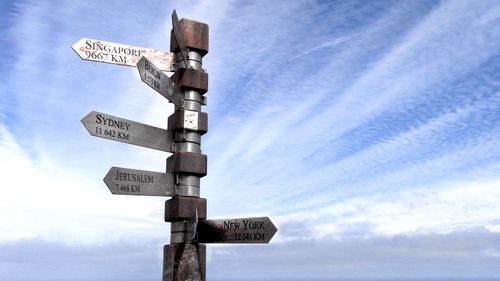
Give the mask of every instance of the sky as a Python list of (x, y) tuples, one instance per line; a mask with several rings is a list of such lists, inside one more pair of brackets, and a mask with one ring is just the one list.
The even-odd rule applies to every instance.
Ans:
[(500, 278), (500, 63), (500, 1), (276, 1), (130, 1), (21, 0), (0, 2), (0, 178), (0, 281), (113, 281), (160, 280), (162, 272), (162, 247), (169, 243), (170, 227), (163, 219), (165, 198), (112, 195), (102, 180), (111, 166), (163, 172), (168, 153), (92, 137), (79, 120), (94, 110), (166, 129), (173, 105), (141, 81), (136, 68), (81, 60), (70, 47), (83, 37), (169, 51), (172, 10), (176, 8), (178, 16), (209, 24), (210, 48), (202, 63), (209, 75), (208, 105), (209, 129), (202, 139), (202, 150), (208, 157), (208, 175), (201, 180), (201, 196), (208, 199), (208, 219), (269, 216), (279, 230), (268, 245), (207, 245), (207, 280), (332, 280), (346, 278)]

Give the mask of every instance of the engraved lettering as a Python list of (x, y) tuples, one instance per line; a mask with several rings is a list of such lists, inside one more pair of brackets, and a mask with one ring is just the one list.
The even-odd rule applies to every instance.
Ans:
[(154, 176), (150, 175), (140, 174), (131, 173), (121, 172), (117, 169), (116, 171), (115, 180), (119, 181), (139, 183), (149, 183), (153, 184), (154, 182)]
[(235, 229), (240, 229), (240, 224), (239, 222), (229, 221), (224, 221), (224, 229), (234, 230)]
[(155, 77), (158, 79), (160, 79), (160, 73), (149, 64), (148, 61), (145, 61), (145, 70), (146, 70), (150, 73)]
[(140, 192), (140, 185), (131, 185), (131, 192)]
[(101, 118), (102, 118), (101, 114), (97, 114), (96, 117), (96, 122), (97, 124), (101, 124), (102, 122)]
[(86, 49), (91, 49), (92, 47), (91, 43), (93, 42), (91, 40), (87, 40), (85, 41), (86, 45)]
[(101, 123), (106, 126), (111, 127), (117, 128), (123, 130), (129, 131), (131, 123), (130, 125), (130, 123), (117, 120), (110, 118), (105, 117), (100, 114), (97, 114), (96, 117), (96, 122), (97, 124), (101, 124)]
[(244, 220), (243, 222), (246, 230), (247, 229), (264, 229), (264, 221), (260, 221), (256, 222), (256, 221)]
[(265, 240), (265, 233), (254, 233), (253, 238), (253, 240)]

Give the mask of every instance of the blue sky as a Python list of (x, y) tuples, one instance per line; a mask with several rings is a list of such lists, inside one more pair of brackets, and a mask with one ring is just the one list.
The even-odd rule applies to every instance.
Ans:
[(174, 106), (141, 82), (135, 68), (80, 60), (70, 47), (83, 37), (164, 50), (169, 48), (172, 9), (183, 17), (207, 23), (210, 27), (210, 50), (203, 62), (210, 78), (208, 96), (209, 131), (202, 139), (202, 151), (209, 156), (208, 175), (202, 179), (201, 195), (208, 200), (209, 218), (270, 216), (279, 230), (269, 245), (207, 245), (207, 276), (209, 280), (313, 279), (318, 278), (500, 278), (500, 52), (500, 1), (145, 1), (5, 1), (1, 3), (0, 168), (2, 179), (0, 202), (0, 279), (8, 281), (47, 280), (160, 280), (163, 245), (169, 243), (169, 224), (163, 222), (164, 198), (113, 196), (101, 180), (111, 166), (164, 172), (167, 153), (91, 137), (79, 120), (93, 110), (164, 128)]

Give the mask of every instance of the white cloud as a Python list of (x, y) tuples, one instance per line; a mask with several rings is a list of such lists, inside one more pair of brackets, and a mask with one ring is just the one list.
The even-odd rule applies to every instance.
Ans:
[(97, 178), (86, 176), (80, 173), (74, 173), (66, 169), (62, 163), (55, 163), (42, 153), (33, 156), (26, 153), (3, 124), (0, 124), (0, 169), (3, 175), (1, 204), (0, 220), (4, 223), (0, 224), (0, 241), (6, 241), (38, 237), (50, 240), (73, 241), (84, 243), (97, 243), (127, 238), (131, 235), (139, 233), (143, 236), (163, 236), (167, 238), (168, 228), (162, 219), (163, 200), (116, 196), (111, 195), (102, 181)]
[(404, 234), (449, 233), (469, 228), (486, 226), (492, 231), (498, 231), (498, 214), (500, 210), (500, 181), (496, 180), (477, 182), (463, 182), (450, 180), (430, 187), (424, 186), (418, 189), (383, 192), (367, 196), (359, 196), (333, 202), (329, 205), (310, 209), (306, 212), (294, 212), (284, 216), (275, 216), (274, 219), (282, 226), (300, 224), (303, 231), (308, 234), (300, 233), (293, 235), (283, 236), (279, 233), (276, 243), (285, 242), (295, 239), (346, 239), (353, 236), (358, 237), (390, 236)]
[[(210, 246), (209, 266), (224, 265), (229, 273), (239, 274), (243, 268), (269, 270), (276, 276), (290, 268), (305, 274), (316, 272), (350, 273), (358, 265), (389, 272), (401, 257), (400, 271), (411, 272), (415, 259), (419, 265), (430, 266), (423, 258), (457, 258), (466, 269), (480, 269), (474, 258), (463, 261), (458, 257), (470, 254), (495, 273), (498, 255), (495, 236), (500, 231), (499, 214), (498, 141), (497, 119), (498, 95), (491, 94), (499, 84), (494, 73), (483, 78), (481, 66), (498, 53), (498, 9), (493, 2), (441, 2), (432, 7), (427, 3), (408, 2), (381, 9), (364, 4), (362, 16), (352, 3), (268, 2), (243, 3), (236, 1), (178, 1), (165, 4), (178, 7), (178, 15), (210, 24), (210, 52), (203, 60), (210, 74), (209, 105), (210, 128), (201, 146), (209, 158), (208, 176), (202, 179), (202, 196), (207, 197), (210, 218), (257, 216), (270, 216), (279, 230), (269, 247), (242, 248), (231, 246)], [(0, 200), (0, 244), (5, 245), (33, 241), (64, 242), (93, 249), (116, 242), (168, 241), (169, 225), (163, 222), (163, 198), (112, 196), (101, 180), (111, 165), (163, 171), (167, 154), (90, 137), (78, 120), (92, 109), (164, 128), (173, 106), (139, 80), (136, 69), (80, 61), (69, 47), (83, 36), (168, 50), (171, 11), (158, 2), (137, 6), (137, 2), (105, 3), (96, 10), (95, 3), (42, 3), (29, 1), (19, 5), (8, 31), (17, 55), (5, 76), (10, 94), (0, 104), (0, 169), (3, 179)], [(441, 250), (435, 242), (418, 243), (447, 236), (455, 240)], [(463, 80), (476, 79), (482, 88), (462, 87)], [(456, 93), (445, 93), (451, 84), (467, 94), (466, 100)], [(407, 117), (423, 107), (433, 113)], [(477, 226), (476, 236), (462, 232)], [(393, 238), (406, 246), (388, 245)], [(473, 245), (465, 251), (454, 246)], [(470, 238), (487, 239), (484, 245)], [(261, 268), (263, 251), (268, 258)], [(428, 101), (439, 95), (437, 103)], [(126, 252), (126, 261), (133, 253)], [(415, 237), (409, 242), (403, 237)]]

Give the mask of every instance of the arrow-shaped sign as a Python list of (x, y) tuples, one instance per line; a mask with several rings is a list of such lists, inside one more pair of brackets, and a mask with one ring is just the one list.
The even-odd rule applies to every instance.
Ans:
[(111, 192), (112, 194), (129, 195), (163, 196), (171, 197), (175, 195), (175, 181), (174, 174), (147, 171), (115, 167), (111, 167), (103, 180)]
[(137, 62), (137, 67), (142, 81), (166, 98), (172, 103), (182, 108), (182, 98), (180, 94), (176, 92), (176, 88), (174, 82), (165, 74), (149, 60), (145, 57), (143, 57)]
[(96, 111), (92, 111), (84, 117), (81, 121), (87, 130), (91, 135), (112, 140), (168, 152), (172, 152), (172, 133), (164, 129), (140, 123), (122, 118), (102, 113)]
[(198, 243), (268, 243), (277, 231), (277, 229), (268, 217), (254, 217), (252, 218), (245, 218), (225, 219), (200, 221), (198, 224)]
[(179, 47), (184, 64), (185, 68), (189, 67), (188, 66), (187, 62), (188, 58), (188, 54), (187, 49), (185, 45), (183, 37), (179, 27), (179, 21), (175, 10), (174, 8), (172, 15), (172, 23), (173, 31), (175, 39), (176, 40)]
[(94, 39), (82, 38), (71, 47), (82, 59), (87, 60), (135, 67), (140, 58), (144, 56), (153, 62), (160, 70), (174, 72), (175, 70), (175, 59), (173, 53), (161, 51), (153, 49), (139, 47), (98, 40)]

